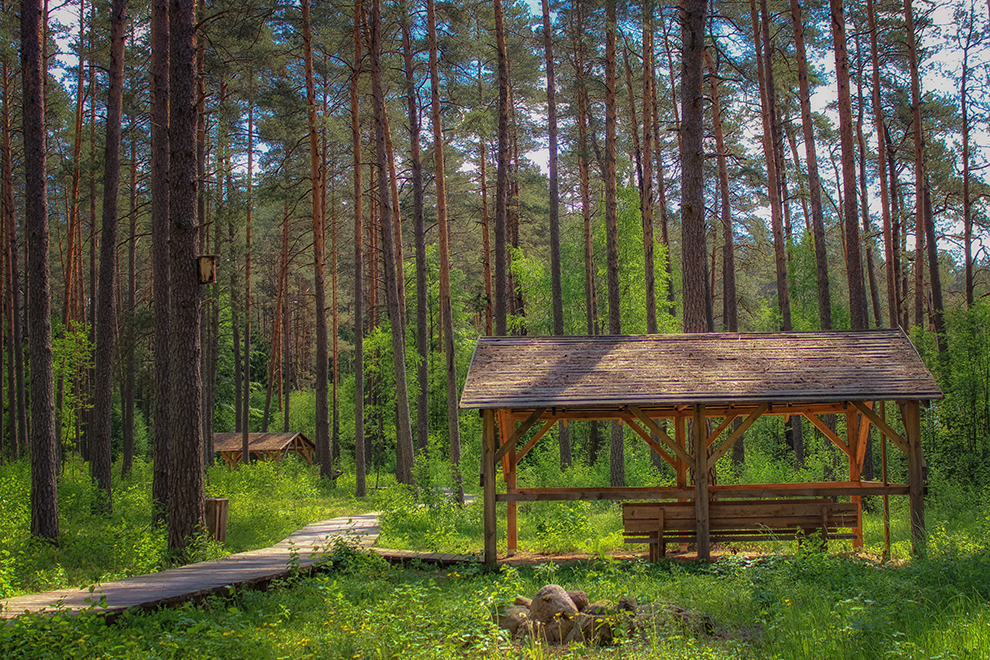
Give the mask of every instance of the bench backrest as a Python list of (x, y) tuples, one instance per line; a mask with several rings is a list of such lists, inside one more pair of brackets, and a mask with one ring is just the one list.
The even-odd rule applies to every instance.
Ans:
[[(712, 501), (709, 506), (710, 527), (714, 530), (739, 529), (769, 529), (776, 530), (854, 527), (857, 523), (858, 505), (849, 503), (835, 503), (828, 499), (790, 499), (786, 500), (744, 500)], [(623, 521), (626, 533), (658, 533), (661, 510), (663, 514), (663, 530), (668, 531), (693, 531), (696, 526), (694, 502), (629, 502), (623, 504)]]

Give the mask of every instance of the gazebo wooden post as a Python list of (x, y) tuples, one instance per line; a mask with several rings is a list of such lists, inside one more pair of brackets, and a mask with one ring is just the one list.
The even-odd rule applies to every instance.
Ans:
[[(890, 559), (891, 548), (890, 525), (889, 495), (885, 492), (882, 498), (883, 508), (884, 546), (883, 561)], [(888, 470), (887, 447), (887, 435), (881, 428), (881, 461), (882, 483), (885, 488), (889, 485)], [(880, 418), (886, 422), (886, 406), (884, 400), (879, 403), (880, 411)]]
[[(507, 554), (510, 556), (514, 555), (517, 549), (518, 538), (517, 519), (517, 502), (507, 502)], [(511, 493), (515, 492), (517, 484), (517, 453), (515, 447), (512, 447), (506, 455), (508, 470), (505, 477), (507, 485), (507, 492)]]
[(702, 560), (710, 560), (710, 540), (708, 455), (705, 406), (701, 404), (694, 404), (693, 409), (693, 427), (692, 431), (695, 465), (694, 476), (696, 484), (695, 493), (695, 505), (698, 558)]
[[(675, 432), (675, 441), (683, 450), (686, 445), (685, 420), (684, 416), (678, 416), (674, 418)], [(687, 475), (687, 464), (679, 457), (675, 454), (676, 460), (676, 485), (681, 488), (686, 488), (688, 484)], [(685, 542), (679, 545), (679, 550), (683, 553), (687, 551), (688, 544)]]
[(495, 412), (487, 408), (483, 413), (482, 464), (484, 539), (484, 564), (489, 567), (494, 567), (497, 561), (496, 548), (497, 539), (496, 518), (495, 458), (496, 446)]
[[(861, 482), (861, 466), (857, 458), (860, 453), (860, 424), (867, 423), (865, 419), (861, 419), (858, 409), (850, 406), (847, 410), (846, 415), (847, 444), (850, 454), (848, 458), (849, 472), (849, 480), (852, 484)], [(862, 497), (853, 495), (849, 501), (857, 506), (857, 524), (851, 530), (857, 536), (851, 541), (854, 549), (863, 548), (862, 525)]]
[(920, 401), (905, 401), (904, 412), (904, 424), (908, 449), (908, 481), (911, 518), (912, 549), (914, 553), (924, 552), (925, 542), (924, 491), (923, 458), (921, 440)]

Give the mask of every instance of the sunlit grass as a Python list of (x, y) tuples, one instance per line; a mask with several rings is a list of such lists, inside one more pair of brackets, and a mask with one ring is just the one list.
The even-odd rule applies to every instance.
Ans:
[[(27, 461), (0, 466), (0, 597), (94, 584), (159, 570), (168, 564), (165, 530), (151, 525), (151, 466), (138, 459), (127, 479), (120, 478), (118, 465), (113, 471), (113, 515), (107, 516), (92, 513), (93, 490), (86, 465), (75, 456), (68, 458), (59, 481), (60, 539), (55, 546), (30, 537), (30, 473)], [(270, 546), (311, 522), (368, 511), (373, 503), (353, 498), (353, 484), (341, 478), (336, 487), (318, 477), (317, 470), (292, 457), (281, 464), (257, 463), (230, 471), (222, 464), (208, 469), (207, 494), (230, 499), (226, 545), (205, 541), (197, 544), (192, 559), (202, 559)]]

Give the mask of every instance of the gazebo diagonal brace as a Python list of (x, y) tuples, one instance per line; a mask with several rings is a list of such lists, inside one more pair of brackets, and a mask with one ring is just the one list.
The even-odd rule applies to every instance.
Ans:
[(627, 417), (622, 420), (635, 432), (666, 462), (673, 467), (676, 467), (676, 460), (665, 451), (665, 449), (658, 443), (643, 429), (631, 419)]
[(544, 408), (537, 408), (515, 431), (508, 441), (499, 448), (494, 457), (494, 463), (497, 464), (529, 429), (536, 423), (546, 410), (545, 406)]
[(695, 466), (694, 458), (690, 455), (667, 435), (664, 431), (637, 406), (629, 405), (628, 410), (636, 417), (672, 451), (693, 470)]
[(733, 433), (725, 440), (708, 460), (709, 464), (714, 464), (731, 448), (752, 424), (766, 412), (769, 406), (765, 402), (758, 405)]
[(851, 403), (861, 412), (883, 433), (895, 443), (904, 453), (908, 453), (908, 447), (907, 443), (901, 435), (897, 433), (879, 416), (871, 409), (860, 402), (852, 401)]
[(816, 414), (807, 414), (806, 412), (805, 417), (846, 455), (852, 458), (852, 451), (845, 442), (840, 439)]

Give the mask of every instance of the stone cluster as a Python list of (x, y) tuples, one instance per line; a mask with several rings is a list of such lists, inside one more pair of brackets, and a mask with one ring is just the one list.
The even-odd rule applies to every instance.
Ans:
[(707, 615), (689, 610), (669, 602), (661, 602), (637, 605), (635, 599), (624, 596), (616, 603), (605, 601), (591, 603), (584, 591), (568, 591), (558, 585), (550, 584), (539, 589), (532, 599), (517, 596), (513, 606), (505, 608), (498, 621), (500, 627), (507, 630), (514, 639), (521, 640), (528, 637), (551, 644), (567, 645), (576, 642), (592, 645), (610, 645), (617, 635), (647, 635), (655, 631), (671, 630), (686, 631), (692, 634), (709, 635), (715, 631), (714, 622)]

